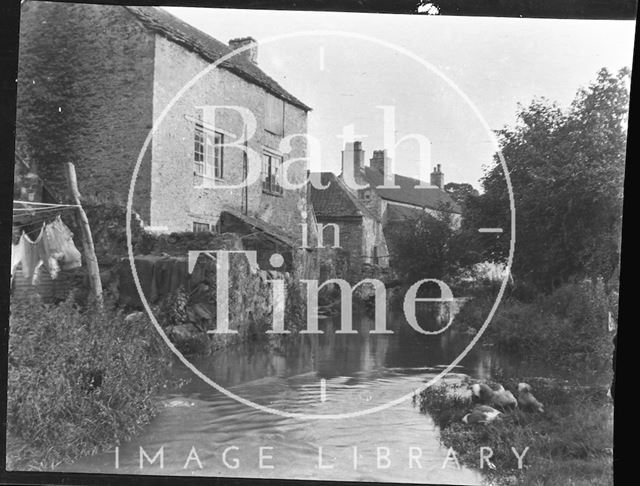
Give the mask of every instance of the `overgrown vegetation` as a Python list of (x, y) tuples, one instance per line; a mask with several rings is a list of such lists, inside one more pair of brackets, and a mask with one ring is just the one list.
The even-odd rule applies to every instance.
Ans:
[(146, 318), (128, 319), (108, 303), (103, 310), (95, 308), (79, 309), (71, 298), (58, 305), (46, 305), (36, 301), (11, 304), (8, 373), (8, 423), (9, 443), (7, 469), (51, 469), (60, 463), (112, 447), (133, 437), (155, 414), (154, 395), (163, 384), (171, 361), (169, 352)]
[[(516, 282), (547, 294), (564, 284), (583, 278), (617, 280), (619, 273), (624, 171), (626, 148), (630, 71), (627, 67), (614, 74), (603, 67), (589, 86), (578, 91), (570, 107), (563, 109), (546, 99), (535, 99), (527, 106), (519, 106), (515, 126), (502, 128), (497, 133), (512, 189), (517, 217), (515, 257), (511, 271)], [(399, 228), (393, 242), (396, 247), (394, 264), (399, 268), (401, 277), (410, 283), (421, 278), (444, 278), (448, 282), (455, 281), (459, 271), (479, 262), (505, 262), (509, 253), (511, 217), (509, 192), (500, 156), (496, 153), (493, 161), (484, 172), (481, 195), (467, 184), (447, 184), (450, 196), (464, 209), (461, 228), (453, 228), (447, 224), (449, 217), (445, 212), (440, 219), (425, 215)], [(477, 228), (503, 228), (503, 233), (479, 233)]]
[(388, 232), (391, 251), (391, 265), (406, 284), (410, 284), (425, 278), (441, 279), (450, 282), (464, 269), (481, 260), (481, 258), (468, 243), (470, 231), (457, 228), (447, 206), (443, 206), (441, 211), (436, 217), (424, 212), (417, 213), (415, 217), (400, 223), (394, 223), (392, 230)]
[[(526, 379), (533, 387), (536, 396), (545, 406), (545, 413), (529, 413), (518, 410), (504, 414), (501, 418), (488, 425), (469, 425), (462, 422), (462, 417), (473, 409), (473, 405), (465, 385), (439, 385), (425, 390), (417, 397), (421, 412), (429, 414), (440, 429), (440, 439), (444, 446), (453, 449), (461, 465), (479, 469), (480, 465), (480, 451), (482, 447), (490, 447), (493, 454), (490, 460), (495, 469), (485, 463), (482, 471), (493, 485), (586, 485), (601, 486), (613, 484), (612, 469), (613, 407), (603, 388), (577, 387), (542, 379)], [(511, 447), (521, 456), (525, 448), (529, 448), (523, 460), (523, 468), (518, 470), (518, 461)], [(507, 389), (516, 390), (517, 380), (501, 381)]]
[[(579, 90), (570, 108), (564, 109), (545, 99), (536, 99), (528, 106), (519, 106), (516, 127), (506, 127), (498, 132), (502, 153), (506, 161), (513, 190), (518, 222), (516, 226), (516, 256), (512, 272), (516, 281), (526, 281), (547, 292), (574, 278), (616, 278), (620, 257), (620, 237), (622, 221), (623, 184), (626, 147), (630, 71), (627, 67), (614, 74), (603, 68), (588, 87)], [(496, 153), (492, 166), (486, 171), (482, 181), (484, 194), (468, 197), (466, 204), (465, 224), (476, 227), (510, 228), (509, 198), (503, 168)], [(500, 235), (477, 235), (476, 242), (485, 259), (502, 260), (506, 258), (510, 239), (509, 231)]]
[[(518, 354), (524, 360), (540, 361), (545, 360), (551, 361), (561, 368), (611, 374), (613, 349), (613, 334), (607, 327), (609, 310), (615, 311), (615, 303), (611, 301), (617, 293), (608, 291), (601, 280), (594, 283), (590, 281), (564, 285), (549, 295), (539, 294), (530, 302), (523, 301), (513, 296), (506, 297), (498, 308), (483, 338), (499, 348)], [(456, 317), (456, 322), (461, 328), (470, 327), (477, 329), (483, 324), (495, 298), (494, 294), (480, 296), (467, 303)]]
[[(555, 367), (596, 378), (600, 388), (572, 388), (556, 379), (527, 380), (545, 406), (544, 414), (509, 413), (501, 420), (485, 426), (469, 426), (460, 421), (473, 407), (467, 394), (459, 397), (450, 386), (426, 390), (419, 398), (421, 410), (430, 414), (441, 429), (441, 443), (456, 450), (464, 464), (478, 469), (480, 446), (492, 447), (496, 469), (482, 469), (494, 483), (536, 485), (612, 485), (612, 404), (606, 393), (613, 371), (614, 332), (607, 325), (617, 323), (617, 309), (626, 131), (630, 71), (625, 68), (614, 74), (602, 68), (589, 86), (578, 91), (572, 105), (565, 110), (542, 98), (518, 109), (516, 125), (497, 132), (509, 173), (517, 214), (515, 258), (511, 269), (512, 281), (482, 341), (520, 357), (524, 361), (551, 362)], [(450, 195), (465, 209), (460, 229), (447, 228), (439, 220), (407, 226), (402, 249), (407, 260), (406, 277), (415, 281), (410, 265), (416, 262), (420, 277), (442, 278), (454, 288), (454, 295), (473, 297), (455, 318), (459, 330), (480, 329), (494, 303), (500, 280), (464, 282), (464, 276), (476, 263), (504, 264), (512, 236), (506, 230), (499, 234), (478, 233), (478, 228), (510, 228), (510, 197), (498, 153), (482, 178), (482, 195), (463, 183), (447, 186)], [(520, 451), (529, 446), (527, 469), (519, 471), (511, 446)], [(501, 384), (515, 392), (517, 381), (508, 376)]]

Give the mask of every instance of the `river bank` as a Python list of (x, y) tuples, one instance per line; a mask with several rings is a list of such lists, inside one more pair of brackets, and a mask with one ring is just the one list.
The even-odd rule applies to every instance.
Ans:
[[(445, 447), (453, 449), (461, 465), (480, 470), (493, 485), (570, 485), (599, 486), (613, 484), (613, 404), (602, 387), (581, 387), (544, 379), (530, 380), (537, 399), (544, 404), (545, 413), (529, 413), (521, 410), (505, 413), (497, 420), (487, 425), (463, 423), (462, 418), (474, 408), (466, 386), (442, 385), (423, 391), (418, 399), (420, 410), (430, 416), (440, 429), (440, 441)], [(513, 390), (517, 387), (516, 379), (503, 381), (505, 388)], [(482, 460), (482, 454), (489, 462)], [(517, 457), (522, 458), (520, 466)]]
[(91, 306), (82, 310), (71, 298), (57, 305), (48, 305), (36, 300), (11, 304), (7, 400), (7, 470), (51, 470), (60, 464), (113, 447), (135, 436), (157, 415), (156, 396), (167, 382), (172, 364), (171, 353), (146, 319), (130, 318), (108, 303), (103, 310)]
[[(602, 282), (583, 282), (562, 287), (551, 294), (524, 300), (509, 296), (498, 310), (483, 339), (486, 344), (498, 350), (507, 349), (519, 354), (522, 361), (532, 367), (539, 362), (552, 363), (558, 372), (544, 377), (523, 376), (507, 369), (494, 374), (493, 378), (516, 395), (519, 381), (531, 384), (536, 398), (544, 404), (544, 413), (529, 413), (519, 410), (501, 415), (499, 419), (487, 425), (466, 425), (461, 419), (474, 408), (467, 385), (440, 385), (423, 391), (417, 399), (417, 404), (439, 427), (441, 445), (455, 449), (462, 464), (482, 471), (494, 485), (600, 485), (613, 484), (613, 402), (608, 393), (613, 376), (612, 360), (614, 330), (610, 326), (617, 302), (613, 303), (615, 292), (607, 292)], [(457, 318), (462, 327), (479, 328), (490, 305), (489, 300), (481, 295), (464, 307)], [(490, 447), (493, 462), (502, 466), (493, 468), (482, 461), (477, 451), (482, 447)], [(512, 447), (520, 454), (528, 446), (526, 460), (521, 470)], [(571, 380), (559, 379), (560, 371)]]
[[(414, 408), (410, 399), (385, 411), (354, 416), (343, 420), (315, 420), (270, 414), (239, 403), (200, 380), (186, 367), (178, 365), (171, 370), (173, 378), (187, 381), (183, 387), (164, 390), (159, 397), (160, 402), (186, 401), (194, 405), (187, 407), (161, 407), (159, 415), (136, 437), (120, 446), (119, 469), (115, 470), (113, 450), (58, 467), (63, 472), (98, 472), (106, 474), (146, 474), (210, 476), (270, 478), (294, 478), (451, 484), (480, 484), (480, 475), (468, 468), (443, 467), (447, 451), (439, 443), (434, 425)], [(322, 414), (360, 412), (365, 409), (387, 404), (436, 376), (466, 346), (467, 336), (417, 336), (400, 314), (389, 309), (387, 321), (394, 334), (372, 334), (375, 324), (373, 317), (366, 312), (354, 315), (353, 324), (358, 334), (340, 334), (340, 316), (320, 320), (321, 334), (293, 334), (277, 348), (262, 341), (250, 341), (191, 360), (194, 366), (213, 381), (233, 393), (257, 404), (294, 414)], [(459, 372), (482, 378), (488, 377), (492, 356), (478, 346), (463, 362)], [(140, 465), (140, 447), (152, 458), (164, 445), (165, 463), (161, 472), (157, 463)], [(259, 468), (259, 447), (273, 447), (264, 454), (273, 456), (273, 469)], [(193, 459), (183, 468), (193, 446), (196, 450), (203, 468)], [(229, 465), (238, 460), (239, 469), (228, 468), (221, 460), (222, 454), (231, 447), (226, 457)], [(422, 455), (418, 462), (407, 468), (408, 454)], [(377, 465), (378, 447), (382, 456), (389, 452), (389, 467), (384, 459)], [(353, 466), (354, 446), (358, 454), (357, 467)], [(326, 400), (322, 400), (322, 379), (326, 386)], [(318, 469), (320, 447), (324, 469)]]
[[(329, 463), (349, 452), (355, 444), (371, 444), (370, 449), (361, 451), (371, 464), (362, 463), (356, 471), (346, 464), (323, 473), (322, 478), (347, 479), (424, 481), (425, 470), (406, 470), (406, 451), (419, 447), (435, 482), (479, 484), (482, 477), (472, 458), (459, 469), (447, 466), (443, 469), (448, 447), (442, 442), (451, 427), (439, 427), (437, 410), (426, 419), (409, 403), (388, 414), (372, 414), (354, 422), (301, 422), (255, 411), (212, 389), (183, 366), (173, 365), (166, 368), (171, 382), (185, 385), (163, 387), (156, 381), (140, 421), (128, 435), (114, 429), (130, 422), (103, 418), (95, 407), (116, 403), (104, 389), (97, 393), (70, 386), (74, 394), (66, 402), (95, 405), (79, 407), (86, 415), (73, 415), (83, 427), (70, 428), (84, 438), (70, 442), (77, 455), (52, 451), (48, 462), (37, 457), (38, 451), (46, 451), (45, 441), (41, 447), (10, 440), (10, 447), (23, 462), (11, 461), (15, 469), (31, 468), (112, 473), (151, 473), (151, 469), (138, 469), (139, 446), (153, 456), (166, 443), (169, 457), (188, 457), (191, 446), (210, 459), (232, 445), (242, 448), (242, 471), (219, 469), (219, 461), (201, 459), (205, 467), (195, 473), (206, 475), (248, 475), (271, 477), (255, 465), (257, 437), (265, 447), (276, 447), (278, 459), (296, 465), (296, 472), (303, 478), (318, 462), (318, 447), (322, 447)], [(417, 335), (405, 321), (402, 312), (389, 305), (387, 321), (394, 334), (383, 335), (370, 334), (376, 323), (369, 311), (354, 315), (355, 334), (336, 334), (342, 323), (339, 315), (319, 321), (324, 334), (278, 336), (278, 340), (248, 339), (210, 354), (189, 359), (200, 371), (223, 387), (258, 404), (293, 413), (351, 412), (388, 403), (431, 379), (466, 347), (470, 337), (458, 318), (451, 332), (436, 336)], [(561, 377), (553, 361), (543, 368), (525, 365), (523, 360), (504, 353), (499, 346), (482, 339), (454, 370), (479, 380), (537, 376)], [(33, 308), (32, 313), (50, 316), (37, 326), (34, 338), (14, 340), (23, 346), (22, 366), (44, 366), (51, 361), (60, 342), (46, 344), (43, 363), (33, 362), (42, 349), (29, 348), (29, 343), (50, 342), (45, 330), (56, 331), (62, 324), (51, 324), (64, 313), (71, 315), (57, 320), (73, 324), (64, 328), (77, 338), (62, 337), (73, 345), (61, 355), (66, 359), (77, 350), (85, 357), (92, 353), (92, 343), (82, 328), (87, 318), (79, 316), (77, 311)], [(102, 336), (108, 340), (127, 339), (139, 344), (156, 334), (152, 328), (147, 336), (128, 334), (125, 315), (108, 313), (101, 322), (116, 322), (111, 331)], [(374, 461), (377, 446), (391, 450), (393, 466), (389, 469), (377, 469)], [(19, 336), (27, 336), (35, 316), (23, 309), (13, 315), (20, 319)], [(90, 423), (97, 414), (108, 438), (82, 436), (97, 431)], [(183, 474), (184, 460), (178, 460), (162, 474)], [(114, 470), (113, 446), (120, 444), (120, 470)], [(108, 358), (107, 347), (97, 351), (99, 357), (115, 367), (119, 362)], [(468, 430), (463, 430), (455, 451), (464, 452)], [(460, 315), (477, 313), (472, 300), (463, 305)], [(70, 425), (58, 412), (64, 406), (51, 407), (60, 424)], [(563, 414), (593, 413), (587, 409), (560, 409)], [(163, 406), (175, 400), (190, 404), (186, 407)], [(321, 379), (326, 383), (326, 401), (321, 401)], [(538, 398), (550, 400), (537, 389), (544, 385), (534, 381)], [(563, 429), (560, 422), (549, 422), (545, 427)], [(471, 442), (467, 450), (478, 452), (477, 443)], [(143, 380), (153, 376), (152, 372), (136, 375)], [(430, 327), (441, 327), (436, 316)], [(605, 413), (593, 412), (594, 422)], [(66, 373), (77, 368), (56, 367)], [(573, 408), (572, 401), (557, 406)], [(37, 389), (36, 381), (31, 381), (30, 388)], [(49, 446), (61, 443), (51, 439)], [(358, 438), (365, 431), (364, 442)]]

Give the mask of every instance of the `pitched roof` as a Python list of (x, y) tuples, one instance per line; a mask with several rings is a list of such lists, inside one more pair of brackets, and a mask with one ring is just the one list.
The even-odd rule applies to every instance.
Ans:
[(317, 217), (368, 217), (378, 220), (333, 172), (321, 172), (321, 183), (324, 185), (330, 184), (326, 189), (318, 189), (310, 184), (309, 186), (311, 202)]
[[(364, 175), (365, 179), (380, 197), (388, 200), (412, 205), (422, 207), (456, 213), (461, 213), (461, 208), (446, 192), (438, 188), (415, 188), (416, 185), (421, 184), (419, 180), (400, 175), (395, 174), (395, 185), (400, 186), (400, 189), (388, 189), (376, 187), (384, 184), (384, 177), (383, 173), (376, 169), (369, 167), (364, 167)], [(444, 207), (448, 205), (448, 209)]]
[[(228, 46), (205, 33), (181, 20), (160, 8), (125, 6), (145, 27), (164, 36), (201, 56), (207, 61), (212, 63), (233, 51)], [(221, 63), (220, 66), (250, 82), (259, 86), (276, 96), (306, 111), (312, 109), (289, 93), (273, 79), (263, 72), (257, 65), (240, 55), (236, 55)]]

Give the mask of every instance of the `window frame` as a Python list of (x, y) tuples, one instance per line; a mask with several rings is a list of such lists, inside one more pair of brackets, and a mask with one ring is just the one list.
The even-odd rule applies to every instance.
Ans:
[[(261, 183), (263, 193), (275, 196), (282, 197), (284, 190), (281, 179), (283, 174), (282, 169), (284, 162), (284, 157), (280, 154), (263, 149), (262, 156)], [(272, 176), (273, 161), (275, 160), (279, 162), (278, 170), (274, 178), (274, 181), (271, 180)]]
[[(194, 233), (205, 232), (211, 232), (211, 225), (208, 223), (204, 223), (196, 221), (193, 221), (192, 225), (192, 229)], [(200, 229), (196, 229), (199, 227), (200, 225)], [(206, 227), (206, 229), (203, 228)]]
[(216, 179), (220, 180), (224, 179), (224, 144), (225, 134), (221, 132), (208, 129), (201, 122), (197, 122), (194, 131), (194, 147), (193, 151), (194, 175), (206, 179)]

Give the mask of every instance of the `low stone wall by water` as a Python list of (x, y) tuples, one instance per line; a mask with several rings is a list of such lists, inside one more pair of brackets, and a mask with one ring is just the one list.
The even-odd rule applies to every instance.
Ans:
[[(188, 257), (164, 255), (137, 255), (134, 261), (141, 287), (146, 300), (154, 311), (155, 317), (179, 349), (187, 354), (204, 353), (243, 340), (255, 338), (272, 325), (274, 304), (273, 287), (269, 280), (284, 280), (285, 294), (285, 322), (288, 329), (299, 327), (304, 318), (304, 301), (299, 294), (301, 287), (297, 276), (284, 272), (252, 268), (244, 255), (230, 254), (229, 291), (229, 329), (238, 333), (220, 334), (213, 333), (217, 327), (217, 298), (216, 285), (217, 269), (215, 259), (201, 253), (192, 272), (188, 273)], [(132, 276), (129, 258), (123, 258), (110, 270), (110, 277), (106, 286), (121, 306), (134, 310), (143, 310), (143, 306)], [(225, 233), (223, 242), (218, 249), (242, 250), (241, 240)]]

